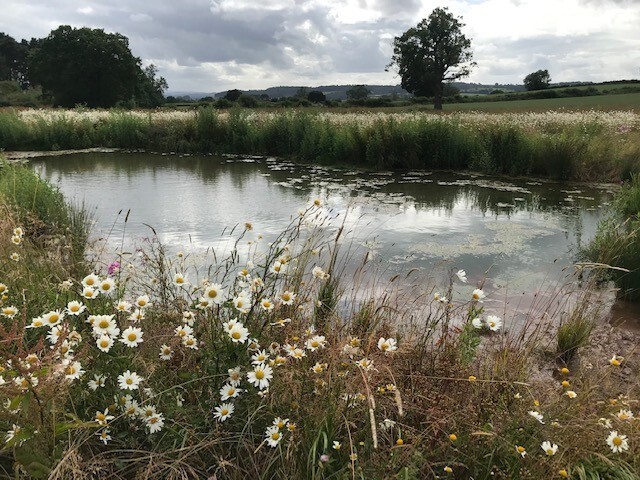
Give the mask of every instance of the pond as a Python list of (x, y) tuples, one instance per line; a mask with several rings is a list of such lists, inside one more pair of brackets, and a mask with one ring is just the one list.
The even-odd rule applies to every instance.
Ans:
[(386, 276), (415, 268), (430, 275), (435, 283), (443, 284), (452, 271), (466, 270), (470, 286), (484, 282), (484, 289), (490, 291), (505, 290), (510, 295), (521, 295), (561, 281), (579, 248), (592, 237), (611, 197), (611, 186), (574, 185), (528, 179), (509, 179), (455, 172), (372, 172), (296, 164), (272, 158), (158, 155), (145, 153), (79, 153), (70, 155), (32, 159), (30, 163), (42, 177), (57, 185), (70, 200), (83, 203), (92, 210), (96, 221), (93, 234), (104, 238), (115, 251), (122, 243), (129, 245), (152, 234), (150, 225), (169, 250), (201, 252), (210, 248), (223, 250), (230, 240), (221, 233), (249, 221), (253, 225), (252, 236), (268, 242), (276, 237), (300, 211), (319, 198), (328, 216), (345, 223), (349, 235), (344, 241), (378, 258)]

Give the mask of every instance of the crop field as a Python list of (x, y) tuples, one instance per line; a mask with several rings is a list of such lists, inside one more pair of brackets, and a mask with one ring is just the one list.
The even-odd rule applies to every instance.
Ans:
[(596, 95), (592, 96), (561, 98), (517, 100), (487, 102), (477, 102), (453, 104), (447, 104), (443, 106), (445, 112), (465, 111), (494, 112), (539, 112), (568, 110), (572, 111), (587, 110), (628, 110), (640, 112), (640, 93), (628, 93), (622, 94)]

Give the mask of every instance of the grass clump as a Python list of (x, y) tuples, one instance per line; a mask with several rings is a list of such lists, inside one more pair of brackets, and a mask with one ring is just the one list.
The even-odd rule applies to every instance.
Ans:
[(595, 237), (582, 253), (583, 257), (595, 262), (613, 267), (602, 271), (600, 278), (614, 281), (620, 298), (637, 301), (640, 297), (640, 175), (634, 174), (629, 182), (625, 182), (615, 197), (612, 207), (611, 215), (600, 223)]

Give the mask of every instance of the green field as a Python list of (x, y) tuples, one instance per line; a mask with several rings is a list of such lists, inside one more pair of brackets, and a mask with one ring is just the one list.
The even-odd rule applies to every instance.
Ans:
[(445, 104), (444, 111), (478, 111), (501, 112), (526, 111), (569, 110), (640, 110), (640, 93), (628, 93), (626, 94), (615, 94), (578, 97), (498, 101), (492, 102), (481, 102)]

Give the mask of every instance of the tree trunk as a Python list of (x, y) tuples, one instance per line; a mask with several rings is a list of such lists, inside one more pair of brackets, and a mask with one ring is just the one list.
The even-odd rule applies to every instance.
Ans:
[(443, 107), (443, 86), (442, 82), (439, 82), (434, 85), (433, 91), (434, 93), (434, 110), (442, 111)]

